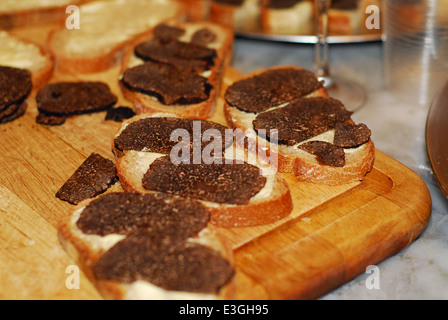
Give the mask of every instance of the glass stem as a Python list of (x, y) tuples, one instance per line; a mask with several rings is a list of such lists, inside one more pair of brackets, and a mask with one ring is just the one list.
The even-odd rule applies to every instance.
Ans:
[(331, 0), (315, 0), (316, 32), (315, 58), (315, 74), (318, 78), (320, 80), (324, 81), (324, 87), (329, 87), (333, 84), (331, 79), (330, 74), (328, 59), (328, 42), (327, 38), (328, 34), (328, 9), (331, 4)]

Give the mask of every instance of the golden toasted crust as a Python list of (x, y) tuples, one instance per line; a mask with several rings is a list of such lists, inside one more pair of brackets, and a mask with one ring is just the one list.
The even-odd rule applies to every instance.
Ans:
[[(85, 200), (77, 205), (65, 216), (59, 221), (58, 228), (58, 235), (60, 243), (69, 255), (77, 264), (97, 289), (104, 299), (113, 300), (119, 300), (128, 299), (127, 295), (131, 285), (114, 281), (102, 279), (94, 276), (93, 268), (99, 259), (106, 251), (92, 244), (87, 238), (83, 237), (83, 233), (76, 227), (76, 219), (73, 219), (73, 215), (76, 211), (80, 211), (92, 201), (100, 196), (94, 198)], [(217, 233), (213, 225), (209, 224), (195, 239), (201, 243), (217, 251), (233, 266), (234, 263), (233, 252), (231, 248)], [(219, 293), (215, 295), (214, 299), (233, 299), (235, 287), (235, 280), (234, 278), (221, 288)], [(192, 292), (189, 297), (193, 299), (196, 295)], [(131, 299), (139, 299), (142, 297), (136, 296)], [(161, 289), (165, 293), (169, 293), (169, 291)], [(118, 190), (117, 187), (111, 190)], [(198, 299), (202, 296), (198, 294)], [(159, 299), (157, 296), (153, 299)]]
[(9, 40), (9, 38), (19, 42), (27, 45), (31, 45), (38, 49), (40, 54), (43, 58), (43, 63), (37, 67), (36, 64), (31, 72), (33, 87), (32, 89), (36, 91), (41, 88), (49, 81), (53, 74), (54, 66), (54, 57), (50, 51), (39, 44), (29, 40), (16, 35), (12, 31), (7, 33)]
[[(174, 114), (180, 117), (200, 119), (204, 120), (212, 117), (215, 111), (217, 96), (220, 90), (223, 73), (226, 66), (228, 66), (232, 58), (233, 46), (233, 32), (229, 29), (210, 22), (203, 21), (199, 22), (188, 22), (179, 24), (171, 23), (169, 24), (182, 28), (194, 30), (200, 28), (208, 28), (217, 33), (222, 42), (217, 49), (217, 56), (215, 64), (210, 71), (209, 82), (212, 86), (208, 99), (199, 103), (184, 105), (167, 105), (162, 103), (155, 98), (146, 94), (134, 91), (129, 89), (120, 81), (120, 87), (125, 98), (133, 103), (137, 114), (148, 114), (161, 112)], [(139, 37), (128, 49), (123, 59), (121, 75), (129, 68), (132, 59), (135, 59), (134, 54), (134, 47), (144, 39), (148, 39), (150, 37)]]

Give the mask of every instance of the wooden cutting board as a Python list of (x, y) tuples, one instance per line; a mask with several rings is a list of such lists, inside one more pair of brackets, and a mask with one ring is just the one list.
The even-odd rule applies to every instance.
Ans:
[[(296, 181), (292, 174), (284, 174), (292, 192), (294, 208), (290, 216), (274, 224), (248, 228), (219, 229), (221, 233), (234, 248), (236, 273), (236, 299), (312, 299), (320, 296), (366, 271), (366, 267), (379, 262), (396, 253), (416, 239), (426, 226), (431, 213), (431, 200), (426, 185), (414, 172), (378, 150), (374, 168), (363, 182), (333, 187)], [(92, 151), (112, 159), (111, 142), (121, 123), (104, 120), (105, 112), (69, 118), (63, 126), (47, 127), (36, 124), (36, 105), (32, 94), (27, 112), (21, 119), (0, 126), (0, 299), (102, 299), (84, 275), (80, 274), (79, 288), (70, 289), (66, 282), (73, 273), (68, 267), (74, 264), (58, 243), (56, 226), (60, 218), (66, 214), (71, 205), (56, 198), (55, 193)], [(119, 66), (106, 72), (82, 76), (62, 74), (56, 71), (52, 80), (104, 80), (119, 97), (119, 105), (130, 105), (122, 96), (117, 83)], [(48, 29), (43, 27), (30, 30), (18, 30), (18, 35), (43, 43)], [(230, 67), (225, 72), (223, 90), (242, 75)], [(217, 112), (211, 120), (225, 124), (220, 97)]]

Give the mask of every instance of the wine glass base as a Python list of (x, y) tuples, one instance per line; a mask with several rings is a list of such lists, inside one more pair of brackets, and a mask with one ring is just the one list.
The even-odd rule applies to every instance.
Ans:
[(364, 105), (366, 101), (367, 95), (365, 88), (360, 84), (354, 81), (332, 77), (323, 77), (318, 79), (324, 82), (324, 87), (327, 91), (330, 97), (338, 100), (342, 102), (348, 111), (354, 112), (360, 109)]

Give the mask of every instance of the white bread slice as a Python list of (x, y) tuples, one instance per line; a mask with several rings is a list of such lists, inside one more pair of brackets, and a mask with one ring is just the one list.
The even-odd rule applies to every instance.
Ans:
[[(360, 35), (365, 34), (371, 32), (365, 27), (365, 23), (367, 16), (365, 12), (366, 8), (369, 4), (378, 5), (378, 1), (374, 0), (357, 0), (357, 7), (353, 9), (336, 8), (332, 6), (328, 9), (328, 30), (329, 34), (334, 35)], [(374, 29), (373, 32), (377, 32), (379, 31)]]
[(66, 7), (70, 5), (77, 5), (77, 6), (93, 0), (21, 0), (2, 0), (0, 3), (0, 29), (13, 29), (13, 28), (62, 22), (67, 18)]
[(93, 73), (106, 70), (120, 61), (127, 45), (137, 37), (149, 32), (159, 23), (172, 19), (183, 19), (185, 15), (182, 5), (174, 0), (102, 0), (85, 4), (79, 7), (81, 20), (79, 29), (68, 29), (63, 26), (50, 34), (49, 39), (49, 46), (57, 60), (57, 67), (62, 71), (76, 73)]
[(6, 31), (0, 31), (0, 65), (12, 67), (29, 70), (32, 76), (33, 88), (37, 90), (47, 83), (53, 74), (54, 60), (52, 54), (41, 46), (26, 40), (20, 38)]
[[(75, 206), (60, 220), (57, 228), (60, 243), (69, 255), (77, 264), (95, 286), (104, 299), (111, 300), (204, 300), (233, 299), (234, 295), (235, 279), (233, 278), (216, 293), (199, 293), (167, 290), (143, 280), (138, 280), (131, 283), (123, 283), (116, 281), (98, 278), (93, 271), (93, 268), (103, 254), (117, 243), (126, 237), (125, 235), (111, 234), (104, 236), (89, 234), (85, 234), (76, 224), (83, 210), (93, 201), (100, 198), (106, 194), (120, 192), (119, 188), (113, 188), (104, 194), (91, 199), (87, 199)], [(233, 266), (234, 262), (233, 257), (233, 253), (229, 246), (218, 236), (213, 225), (209, 223), (206, 227), (200, 231), (198, 235), (187, 240), (196, 243), (206, 246), (216, 251)]]
[[(204, 28), (208, 29), (216, 35), (216, 39), (207, 45), (208, 48), (215, 49), (217, 52), (214, 65), (209, 70), (205, 71), (202, 75), (207, 78), (212, 87), (210, 91), (208, 99), (198, 103), (182, 105), (168, 105), (161, 102), (155, 97), (147, 94), (131, 90), (121, 83), (121, 88), (126, 99), (133, 103), (137, 114), (157, 113), (161, 112), (175, 114), (180, 117), (202, 119), (207, 119), (213, 116), (216, 106), (216, 102), (219, 92), (225, 67), (230, 64), (232, 58), (234, 39), (233, 31), (230, 29), (217, 24), (206, 21), (199, 22), (167, 23), (169, 25), (185, 29), (186, 33), (177, 40), (189, 43), (193, 34), (197, 31)], [(144, 35), (132, 44), (123, 59), (123, 64), (120, 78), (127, 69), (143, 64), (145, 62), (134, 54), (134, 47), (138, 44), (152, 37)]]
[(310, 35), (314, 33), (314, 6), (313, 1), (308, 0), (300, 1), (288, 8), (270, 8), (268, 2), (274, 0), (265, 0), (261, 2), (261, 23), (263, 32), (270, 34), (302, 35)]
[[(258, 135), (253, 126), (253, 122), (259, 114), (241, 111), (225, 102), (224, 107), (225, 116), (230, 127), (240, 129), (244, 132), (248, 139), (253, 140), (252, 145), (260, 144), (266, 146), (268, 150), (266, 155), (271, 156), (275, 153), (278, 160), (278, 171), (286, 173), (290, 172), (294, 173), (299, 181), (303, 181), (331, 185), (338, 185), (363, 180), (364, 176), (372, 169), (374, 161), (374, 143), (370, 140), (364, 144), (356, 148), (344, 148), (346, 164), (342, 167), (338, 167), (320, 164), (317, 160), (315, 156), (301, 149), (297, 148), (297, 145), (291, 146), (280, 144), (272, 144), (264, 138)], [(334, 138), (334, 129), (302, 142), (301, 144), (313, 140), (324, 141), (332, 143)], [(288, 68), (301, 68), (294, 66), (283, 66), (281, 67), (274, 67), (265, 69), (261, 69), (240, 79), (241, 80), (258, 75), (268, 70)], [(327, 93), (324, 89), (320, 89), (304, 97), (328, 97)], [(277, 108), (285, 107), (288, 103), (279, 106), (271, 108), (267, 111)]]
[[(266, 177), (266, 184), (257, 194), (250, 199), (249, 203), (241, 205), (220, 203), (199, 200), (211, 214), (211, 223), (219, 227), (245, 227), (272, 223), (289, 215), (292, 211), (293, 205), (289, 187), (285, 179), (277, 173), (276, 167), (264, 159), (251, 157), (245, 149), (241, 148), (238, 144), (234, 143), (233, 147), (229, 147), (229, 152), (226, 151), (226, 156), (230, 159), (238, 159), (259, 167), (263, 176)], [(121, 184), (125, 190), (129, 192), (144, 193), (154, 192), (146, 189), (142, 186), (142, 182), (143, 176), (149, 168), (152, 162), (163, 155), (163, 154), (132, 150), (122, 151), (117, 151), (113, 142), (113, 151), (116, 156), (116, 162), (117, 174)], [(139, 115), (124, 122), (122, 126), (115, 136), (118, 137), (125, 128), (132, 122), (149, 117), (167, 117), (176, 115), (162, 114), (157, 114), (153, 115)]]
[(209, 16), (210, 8), (210, 0), (178, 0), (185, 5), (187, 12), (187, 17), (189, 21), (203, 21), (208, 20)]
[(239, 4), (231, 4), (235, 1), (230, 1), (211, 0), (210, 9), (210, 21), (232, 28), (235, 32), (255, 32), (260, 31), (261, 25), (260, 15), (261, 13), (261, 8), (258, 0), (248, 0), (236, 1), (241, 3)]

